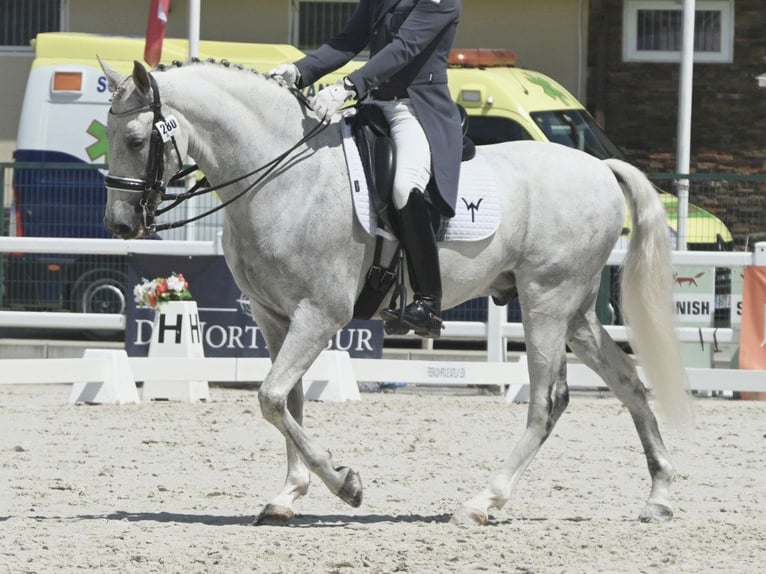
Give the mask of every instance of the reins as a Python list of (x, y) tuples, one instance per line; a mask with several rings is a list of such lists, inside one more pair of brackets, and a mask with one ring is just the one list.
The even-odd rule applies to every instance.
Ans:
[[(248, 173), (214, 186), (209, 186), (206, 177), (199, 181), (187, 192), (169, 195), (165, 190), (168, 185), (184, 178), (198, 169), (196, 164), (179, 170), (165, 184), (162, 180), (164, 169), (164, 144), (171, 140), (178, 159), (179, 166), (183, 165), (174, 134), (164, 139), (157, 125), (166, 121), (161, 112), (161, 104), (158, 86), (153, 76), (149, 74), (150, 83), (153, 91), (153, 100), (150, 104), (115, 114), (110, 108), (110, 114), (118, 117), (150, 110), (154, 114), (145, 180), (107, 175), (105, 181), (107, 187), (125, 191), (143, 193), (140, 202), (145, 227), (152, 232), (174, 229), (204, 218), (232, 204), (261, 183), (298, 148), (326, 129), (330, 124), (330, 118), (323, 119), (303, 137), (287, 150), (265, 164)], [(234, 196), (215, 207), (193, 217), (159, 225), (154, 224), (154, 217), (168, 212), (190, 198), (213, 192), (227, 187), (260, 173), (263, 172), (256, 180)], [(304, 108), (311, 109), (308, 98), (296, 88), (290, 87), (290, 91)], [(159, 204), (168, 201), (172, 203), (162, 208), (158, 208)]]
[[(218, 185), (202, 187), (206, 182), (206, 178), (202, 180), (187, 192), (176, 194), (169, 194), (163, 193), (161, 197), (162, 201), (173, 201), (168, 206), (155, 210), (155, 215), (161, 215), (171, 210), (190, 198), (219, 190), (244, 180), (260, 172), (264, 171), (256, 180), (234, 196), (223, 202), (219, 205), (193, 217), (170, 223), (152, 226), (152, 231), (159, 231), (177, 228), (204, 218), (222, 209), (235, 202), (262, 182), (286, 159), (298, 148), (326, 129), (330, 124), (330, 120), (324, 118), (302, 138), (286, 151), (262, 166), (248, 173)], [(182, 178), (196, 170), (198, 166), (194, 165), (180, 171), (170, 179), (169, 183)]]

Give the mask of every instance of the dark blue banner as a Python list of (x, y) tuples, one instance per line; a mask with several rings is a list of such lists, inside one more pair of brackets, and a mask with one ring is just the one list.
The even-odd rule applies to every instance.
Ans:
[[(205, 357), (268, 357), (268, 350), (262, 334), (252, 318), (249, 301), (236, 286), (223, 256), (178, 256), (131, 254), (128, 258), (128, 304), (126, 312), (125, 343), (128, 356), (147, 356), (154, 318), (153, 309), (136, 307), (132, 293), (133, 287), (144, 280), (159, 277), (169, 277), (173, 272), (183, 274), (189, 284), (189, 288), (198, 307)], [(348, 351), (352, 357), (365, 358), (381, 358), (383, 341), (383, 321), (368, 321), (354, 320), (335, 335), (326, 348)]]

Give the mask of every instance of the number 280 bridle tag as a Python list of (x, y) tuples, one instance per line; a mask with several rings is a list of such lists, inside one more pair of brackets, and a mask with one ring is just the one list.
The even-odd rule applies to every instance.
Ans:
[(180, 125), (174, 115), (171, 115), (166, 118), (155, 123), (155, 125), (162, 138), (163, 142), (167, 142), (180, 132)]

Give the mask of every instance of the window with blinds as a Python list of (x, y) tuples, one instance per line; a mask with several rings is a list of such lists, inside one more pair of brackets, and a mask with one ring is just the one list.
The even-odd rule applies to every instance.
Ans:
[(294, 17), (297, 24), (293, 27), (294, 31), (292, 41), (298, 48), (304, 51), (312, 51), (341, 31), (357, 7), (359, 0), (334, 1), (316, 0), (306, 1), (302, 0), (298, 2), (297, 13)]
[[(679, 2), (670, 1), (626, 0), (624, 7), (623, 46), (623, 56), (626, 61), (669, 62), (679, 62), (682, 47), (683, 27), (683, 10)], [(695, 62), (732, 62), (733, 36), (734, 5), (733, 0), (715, 1), (697, 0), (695, 13), (694, 54)]]
[(43, 32), (66, 31), (66, 16), (68, 12), (68, 0), (0, 0), (0, 52), (22, 52), (31, 51), (30, 41), (39, 33)]

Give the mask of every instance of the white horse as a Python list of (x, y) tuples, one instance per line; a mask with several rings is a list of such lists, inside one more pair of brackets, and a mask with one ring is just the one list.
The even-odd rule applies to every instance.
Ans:
[[(223, 240), (225, 258), (239, 288), (250, 298), (253, 314), (268, 343), (272, 366), (258, 393), (262, 415), (286, 437), (287, 475), (283, 488), (264, 506), (255, 523), (285, 523), (293, 517), (295, 501), (307, 493), (312, 472), (336, 495), (355, 508), (362, 502), (362, 484), (358, 472), (333, 463), (330, 452), (304, 430), (301, 378), (334, 334), (351, 319), (353, 307), (373, 258), (374, 242), (355, 219), (338, 123), (303, 141), (320, 122), (289, 90), (263, 75), (214, 63), (188, 64), (150, 74), (136, 61), (132, 75), (124, 77), (103, 65), (113, 97), (108, 126), (110, 160), (105, 224), (117, 237), (132, 238), (143, 235), (164, 187), (162, 174), (180, 170), (180, 157), (193, 156), (212, 184), (221, 184), (248, 173), (299, 143), (293, 153), (278, 166), (235, 182), (218, 192), (223, 201), (243, 195), (226, 207)], [(616, 346), (594, 313), (600, 274), (624, 224), (626, 197), (632, 214), (632, 236), (622, 278), (622, 302), (632, 330), (633, 342), (660, 404), (670, 414), (685, 415), (689, 405), (672, 317), (670, 246), (664, 211), (652, 186), (638, 170), (619, 160), (602, 161), (578, 151), (550, 143), (516, 142), (478, 148), (499, 181), (503, 219), (493, 236), (476, 242), (444, 242), (439, 245), (445, 309), (472, 298), (491, 295), (506, 300), (517, 290), (522, 311), (531, 387), (526, 430), (503, 467), (492, 474), (487, 485), (453, 514), (453, 523), (487, 524), (490, 509), (503, 509), (514, 487), (568, 405), (566, 344), (601, 378), (630, 411), (645, 453), (651, 478), (651, 492), (639, 518), (644, 521), (665, 520), (673, 516), (668, 493), (675, 473), (632, 359)], [(157, 120), (173, 139), (150, 143)]]

